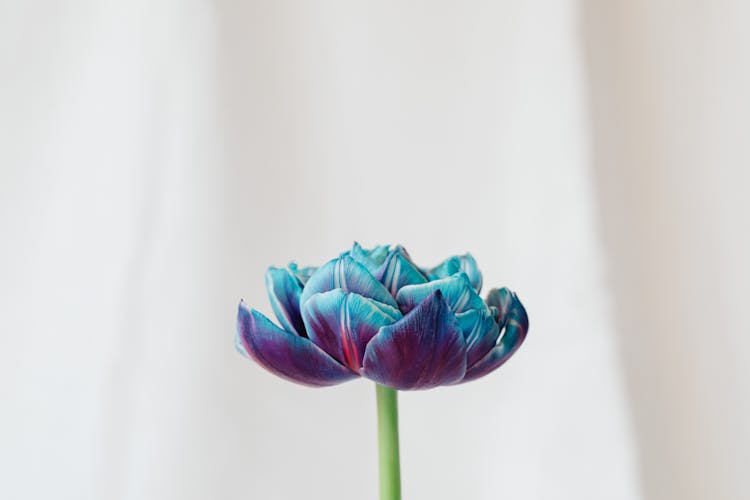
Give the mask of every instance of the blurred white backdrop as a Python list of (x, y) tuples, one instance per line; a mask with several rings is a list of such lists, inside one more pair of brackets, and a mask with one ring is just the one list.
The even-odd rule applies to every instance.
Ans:
[(643, 495), (650, 499), (750, 499), (747, 466), (750, 462), (750, 332), (747, 300), (750, 295), (750, 154), (750, 3), (744, 0), (682, 3), (663, 0), (621, 1), (606, 6), (593, 0), (584, 2), (583, 27), (593, 114), (594, 162), (601, 221), (617, 303), (617, 323), (639, 449)]
[[(374, 388), (363, 380), (319, 391), (277, 380), (233, 351), (234, 318), (239, 297), (269, 313), (262, 280), (266, 265), (321, 263), (357, 240), (365, 244), (401, 242), (418, 262), (433, 264), (448, 254), (472, 250), (489, 286), (506, 285), (516, 289), (530, 312), (531, 334), (520, 352), (494, 375), (469, 385), (401, 395), (402, 469), (406, 499), (631, 499), (742, 498), (740, 467), (747, 445), (747, 360), (737, 335), (747, 330), (739, 299), (747, 290), (745, 202), (739, 181), (750, 158), (738, 135), (704, 143), (682, 190), (681, 147), (701, 141), (704, 117), (735, 133), (734, 112), (709, 101), (698, 115), (681, 111), (691, 96), (715, 95), (711, 77), (657, 114), (661, 129), (641, 128), (667, 91), (651, 96), (644, 81), (680, 86), (680, 67), (647, 73), (676, 54), (683, 31), (645, 68), (637, 55), (661, 48), (658, 32), (668, 10), (610, 6), (564, 1), (498, 2), (70, 2), (3, 4), (0, 19), (0, 195), (3, 242), (0, 252), (0, 354), (2, 498), (121, 499), (375, 499), (377, 487)], [(711, 151), (725, 145), (723, 180), (699, 201), (716, 209), (714, 218), (689, 218), (692, 187), (712, 178)], [(718, 275), (703, 271), (699, 283), (660, 279), (662, 269), (680, 275), (717, 256)], [(729, 56), (700, 71), (747, 78), (747, 59), (738, 70)], [(718, 224), (722, 237), (695, 253), (685, 247)], [(724, 361), (730, 368), (718, 397), (700, 376), (721, 372)], [(694, 37), (692, 48), (701, 48), (722, 30), (719, 22)], [(652, 35), (629, 52), (630, 35), (644, 24)], [(684, 138), (665, 132), (683, 121), (695, 126)], [(707, 333), (719, 303), (725, 304), (719, 331)], [(710, 364), (701, 368), (707, 336), (713, 339)], [(722, 429), (704, 426), (707, 418), (724, 414)], [(725, 1), (723, 15), (735, 15), (740, 3)], [(651, 144), (644, 151), (622, 138)], [(704, 303), (697, 285), (710, 285)]]

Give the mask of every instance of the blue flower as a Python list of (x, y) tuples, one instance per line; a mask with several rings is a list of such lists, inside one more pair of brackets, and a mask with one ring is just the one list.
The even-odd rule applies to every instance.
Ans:
[(416, 266), (403, 246), (379, 246), (369, 250), (355, 243), (352, 248), (319, 268), (300, 268), (294, 263), (285, 268), (270, 267), (265, 277), (271, 306), (282, 328), (241, 301), (239, 307), (236, 343), (238, 350), (274, 374), (298, 383), (313, 386), (333, 385), (358, 377), (364, 377), (394, 389), (424, 389), (470, 381), (486, 375), (500, 366), (521, 346), (528, 330), (528, 319), (524, 308), (515, 294), (506, 288), (491, 289), (484, 301), (479, 295), (483, 278), (471, 254), (450, 257), (434, 268), (426, 269)]

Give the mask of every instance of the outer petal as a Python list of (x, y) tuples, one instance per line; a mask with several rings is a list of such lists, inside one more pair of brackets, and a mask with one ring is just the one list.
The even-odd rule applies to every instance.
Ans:
[(239, 304), (236, 344), (240, 352), (247, 355), (269, 371), (288, 380), (310, 386), (323, 386), (334, 385), (354, 378), (358, 375), (340, 364), (309, 340), (280, 329), (262, 314), (247, 307), (243, 301)]
[(339, 288), (348, 293), (355, 293), (395, 307), (397, 306), (395, 300), (379, 281), (378, 281), (368, 272), (366, 268), (347, 255), (344, 255), (327, 263), (317, 270), (309, 279), (301, 295), (300, 304), (304, 305), (314, 294), (328, 291)]
[(302, 336), (306, 336), (305, 329), (300, 312), (300, 296), (303, 289), (302, 285), (291, 269), (285, 269), (273, 267), (269, 267), (265, 276), (265, 281), (270, 302), (273, 310), (281, 326), (287, 331)]
[(474, 380), (490, 373), (506, 362), (521, 345), (526, 337), (529, 325), (527, 313), (515, 294), (506, 289), (500, 289), (497, 294), (508, 304), (504, 310), (498, 307), (501, 313), (501, 319), (504, 323), (504, 331), (498, 344), (476, 363), (468, 368), (465, 377), (461, 382), (466, 382)]
[(340, 289), (314, 295), (305, 303), (302, 313), (309, 337), (313, 342), (340, 362), (348, 366), (357, 373), (360, 369), (366, 345), (381, 327), (399, 320), (402, 316), (400, 310), (353, 293), (347, 294)]
[(396, 297), (400, 309), (405, 313), (411, 310), (431, 293), (436, 290), (440, 290), (447, 301), (452, 311), (458, 313), (473, 309), (486, 309), (485, 303), (472, 287), (467, 276), (460, 272), (449, 277), (418, 285), (408, 285), (400, 289)]
[(375, 278), (379, 280), (394, 297), (403, 286), (415, 284), (422, 284), (428, 281), (416, 265), (412, 261), (408, 254), (403, 247), (398, 246), (390, 252), (381, 266), (374, 273)]
[(391, 325), (383, 327), (367, 346), (361, 374), (377, 383), (404, 390), (413, 389), (426, 389), (459, 381), (463, 377), (466, 367), (466, 354), (464, 338), (459, 329), (457, 322), (441, 292), (437, 289), (401, 320)]
[(489, 352), (495, 345), (499, 336), (500, 330), (491, 311), (487, 307), (480, 309), (474, 309), (457, 315), (458, 323), (466, 341), (467, 357), (467, 366), (471, 366)]
[(503, 324), (515, 297), (515, 294), (506, 288), (496, 289), (492, 288), (487, 295), (486, 302), (490, 309), (496, 311), (496, 319), (499, 324)]
[(482, 282), (482, 275), (473, 256), (469, 253), (459, 256), (454, 256), (450, 257), (437, 266), (427, 271), (428, 276), (431, 281), (448, 277), (458, 272), (464, 272), (467, 276), (473, 288), (478, 292), (481, 290)]

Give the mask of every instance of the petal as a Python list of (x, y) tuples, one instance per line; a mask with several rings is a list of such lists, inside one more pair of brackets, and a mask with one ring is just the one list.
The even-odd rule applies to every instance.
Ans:
[(460, 259), (456, 256), (451, 256), (443, 261), (437, 266), (425, 270), (425, 272), (429, 278), (429, 280), (435, 280), (448, 277), (461, 271), (461, 264)]
[(514, 294), (508, 288), (503, 288), (499, 289), (491, 289), (487, 295), (486, 302), (489, 307), (496, 310), (496, 319), (499, 324), (503, 324), (513, 301)]
[(481, 290), (482, 282), (482, 275), (473, 256), (469, 253), (459, 256), (454, 256), (450, 257), (437, 266), (427, 271), (428, 276), (431, 281), (448, 277), (458, 272), (464, 272), (467, 276), (473, 288), (478, 292)]
[(302, 285), (291, 269), (285, 269), (273, 267), (269, 267), (266, 273), (265, 280), (267, 291), (272, 308), (281, 326), (288, 332), (303, 336), (306, 336), (305, 329), (300, 312), (300, 296), (303, 289)]
[(365, 249), (356, 242), (348, 253), (353, 259), (363, 265), (373, 274), (384, 262), (389, 251), (390, 245), (379, 245), (372, 249), (371, 250)]
[(481, 272), (474, 258), (469, 252), (464, 255), (459, 257), (461, 261), (461, 270), (466, 273), (473, 287), (477, 292), (481, 291), (483, 280)]
[(456, 315), (457, 321), (466, 341), (467, 357), (467, 366), (471, 366), (489, 352), (495, 345), (499, 336), (500, 330), (490, 309), (489, 308), (475, 309)]
[(358, 375), (340, 364), (308, 339), (282, 330), (275, 325), (266, 317), (257, 311), (249, 309), (243, 301), (239, 305), (236, 343), (240, 351), (247, 355), (269, 371), (281, 377), (304, 385), (315, 386), (323, 386), (334, 385), (354, 378)]
[(488, 308), (493, 318), (495, 319), (496, 323), (501, 324), (500, 319), (500, 314), (498, 308), (494, 306), (488, 306)]
[(422, 284), (428, 281), (416, 265), (412, 261), (403, 247), (398, 246), (390, 252), (383, 263), (374, 274), (375, 278), (382, 283), (394, 298), (397, 293), (403, 286), (417, 284)]
[(326, 292), (340, 287), (345, 293), (355, 293), (397, 308), (395, 300), (380, 282), (369, 273), (366, 268), (348, 255), (344, 255), (327, 263), (313, 273), (302, 292), (300, 304), (304, 305), (306, 301), (316, 293)]
[(317, 268), (311, 266), (299, 268), (296, 262), (290, 262), (288, 266), (289, 270), (293, 273), (303, 286), (306, 283)]
[(397, 389), (426, 389), (459, 381), (465, 373), (466, 363), (465, 341), (459, 329), (457, 322), (441, 292), (437, 289), (400, 321), (382, 328), (366, 347), (363, 365), (362, 375), (378, 383)]
[(486, 309), (485, 303), (472, 287), (467, 276), (460, 272), (449, 277), (422, 284), (405, 286), (398, 291), (396, 298), (400, 309), (405, 313), (411, 310), (431, 293), (436, 290), (440, 290), (447, 301), (452, 311), (458, 314), (471, 309)]
[(498, 308), (501, 312), (501, 319), (504, 324), (504, 330), (499, 343), (474, 365), (470, 365), (462, 382), (466, 382), (474, 380), (490, 373), (507, 361), (522, 344), (526, 337), (529, 325), (527, 313), (515, 294), (506, 289), (500, 289), (496, 295), (508, 303), (505, 309)]
[(340, 362), (348, 366), (357, 373), (360, 369), (366, 345), (381, 327), (399, 320), (402, 316), (400, 310), (354, 293), (345, 293), (340, 289), (314, 295), (305, 303), (302, 313), (309, 337), (313, 342)]

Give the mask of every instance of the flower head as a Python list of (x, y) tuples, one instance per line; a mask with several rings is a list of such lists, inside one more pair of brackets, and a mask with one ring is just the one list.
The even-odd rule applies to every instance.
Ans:
[(314, 386), (334, 385), (360, 376), (396, 389), (424, 389), (470, 381), (486, 375), (500, 366), (521, 346), (528, 330), (528, 317), (516, 294), (505, 288), (490, 290), (485, 301), (479, 296), (483, 278), (471, 254), (451, 257), (432, 269), (418, 268), (403, 247), (380, 246), (368, 250), (355, 243), (353, 248), (318, 268), (299, 268), (294, 262), (285, 268), (268, 268), (266, 282), (272, 308), (282, 328), (241, 301), (239, 306), (236, 343), (238, 350), (275, 374), (298, 383)]

